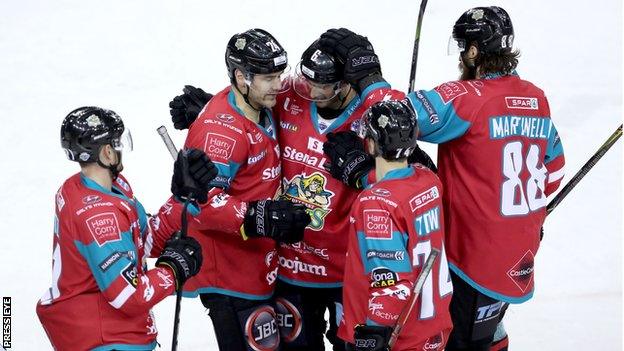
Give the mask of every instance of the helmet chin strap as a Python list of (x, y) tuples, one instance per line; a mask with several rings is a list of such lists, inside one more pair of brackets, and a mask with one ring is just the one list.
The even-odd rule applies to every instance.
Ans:
[(341, 103), (338, 108), (338, 110), (342, 110), (344, 104), (352, 89), (351, 85), (349, 83), (349, 89), (345, 95), (341, 97), (339, 92), (339, 99)]
[(119, 151), (114, 151), (116, 152), (118, 161), (114, 164), (106, 165), (98, 158), (97, 162), (99, 166), (109, 170), (111, 174), (113, 182), (114, 181), (115, 181), (120, 173), (119, 166), (121, 163), (122, 153)]
[(238, 88), (238, 84), (234, 84), (235, 89), (242, 95), (244, 100), (246, 104), (254, 110), (260, 112), (262, 109), (262, 107), (258, 108), (254, 107), (250, 102), (248, 97), (250, 88), (250, 81), (249, 83), (247, 79), (245, 79), (245, 84), (247, 88), (246, 91), (247, 89), (246, 93), (244, 93)]

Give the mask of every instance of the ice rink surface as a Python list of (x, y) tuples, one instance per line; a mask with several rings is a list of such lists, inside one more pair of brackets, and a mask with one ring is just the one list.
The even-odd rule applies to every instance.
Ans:
[[(167, 197), (172, 166), (171, 159), (154, 129), (162, 124), (168, 126), (176, 143), (181, 146), (185, 134), (172, 129), (167, 104), (188, 83), (216, 93), (228, 83), (223, 59), (226, 42), (233, 33), (256, 27), (267, 29), (287, 48), (293, 68), (303, 50), (327, 28), (344, 26), (368, 36), (378, 52), (386, 79), (397, 88), (406, 90), (419, 1), (158, 1), (7, 0), (0, 2), (0, 89), (2, 161), (0, 212), (4, 229), (0, 249), (0, 296), (12, 296), (12, 341), (14, 350), (46, 350), (51, 348), (35, 314), (35, 304), (50, 284), (54, 194), (65, 179), (78, 170), (77, 165), (66, 160), (59, 144), (59, 126), (65, 114), (77, 107), (91, 104), (118, 111), (133, 134), (136, 151), (124, 156), (125, 173), (148, 211), (156, 211)], [(522, 51), (518, 74), (544, 89), (549, 98), (552, 115), (564, 144), (567, 162), (566, 183), (622, 121), (622, 4), (621, 0), (573, 1), (514, 0), (510, 1), (472, 1), (430, 0), (423, 24), (416, 87), (428, 89), (457, 77), (457, 56), (446, 56), (446, 48), (452, 25), (463, 11), (473, 6), (500, 5), (509, 11), (516, 31), (515, 46)], [(546, 235), (536, 260), (536, 292), (533, 300), (510, 308), (506, 320), (512, 350), (622, 350), (622, 144), (620, 140), (549, 218), (545, 225)], [(217, 350), (211, 324), (199, 300), (183, 301), (179, 342), (179, 350)], [(169, 349), (175, 298), (168, 298), (155, 308), (163, 349)], [(436, 146), (423, 143), (423, 148), (435, 155)]]

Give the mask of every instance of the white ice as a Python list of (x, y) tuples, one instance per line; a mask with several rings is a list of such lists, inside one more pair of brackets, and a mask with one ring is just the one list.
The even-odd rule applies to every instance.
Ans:
[[(79, 168), (66, 160), (59, 144), (59, 127), (64, 116), (75, 107), (92, 104), (117, 110), (134, 134), (135, 151), (125, 156), (126, 174), (148, 211), (155, 211), (167, 197), (172, 161), (154, 129), (162, 124), (168, 126), (177, 144), (181, 146), (185, 134), (174, 130), (169, 119), (167, 103), (187, 83), (215, 92), (227, 85), (224, 57), (225, 45), (231, 34), (255, 27), (269, 29), (287, 49), (293, 66), (304, 49), (327, 28), (343, 26), (367, 35), (380, 55), (385, 77), (397, 88), (406, 90), (419, 1), (193, 1), (154, 1), (2, 0), (0, 4), (0, 95), (2, 160), (0, 212), (4, 230), (0, 247), (0, 296), (12, 296), (12, 341), (14, 350), (46, 350), (51, 348), (35, 313), (35, 304), (50, 284), (54, 193), (63, 181)], [(423, 26), (416, 87), (428, 88), (457, 77), (457, 57), (444, 55), (452, 24), (465, 9), (481, 5), (501, 5), (510, 12), (516, 31), (516, 47), (522, 51), (518, 73), (544, 89), (566, 150), (568, 180), (622, 122), (622, 1), (616, 0), (578, 1), (549, 0), (472, 1), (430, 0)], [(622, 144), (620, 140), (545, 222), (546, 235), (536, 262), (536, 292), (533, 301), (511, 307), (506, 318), (512, 350), (621, 350), (622, 332)], [(210, 322), (198, 300), (183, 301), (179, 342), (180, 350), (215, 350), (216, 343)], [(174, 298), (168, 298), (155, 309), (162, 347), (170, 348)], [(425, 145), (425, 150), (435, 153), (435, 146)]]

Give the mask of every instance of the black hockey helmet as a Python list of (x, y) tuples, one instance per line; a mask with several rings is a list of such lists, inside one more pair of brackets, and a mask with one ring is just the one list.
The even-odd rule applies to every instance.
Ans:
[(344, 64), (340, 63), (333, 55), (322, 50), (317, 39), (303, 53), (298, 67), (304, 76), (311, 81), (322, 84), (328, 84), (342, 81), (344, 77)]
[(295, 70), (293, 85), (295, 92), (300, 96), (308, 100), (315, 101), (327, 101), (332, 99), (339, 94), (343, 82), (344, 74), (344, 65), (331, 54), (322, 50), (317, 39), (304, 52)]
[(514, 34), (513, 26), (510, 18), (507, 12), (501, 8), (494, 5), (489, 7), (477, 7), (470, 9), (461, 15), (454, 25), (452, 33), (452, 39), (458, 47), (460, 52), (465, 51), (472, 42), (476, 42), (480, 52), (491, 54), (495, 54), (511, 52), (513, 46)]
[(403, 159), (409, 156), (416, 146), (418, 133), (417, 120), (415, 113), (409, 102), (396, 100), (389, 100), (375, 103), (364, 113), (362, 119), (360, 136), (364, 138), (370, 138), (375, 142), (376, 148), (376, 153), (386, 159), (391, 160)]
[(265, 30), (259, 29), (251, 29), (244, 32), (233, 35), (227, 45), (225, 56), (225, 60), (231, 82), (235, 82), (235, 77), (234, 73), (237, 68), (245, 74), (246, 79), (251, 79), (252, 75), (257, 74), (267, 74), (276, 73), (285, 70), (288, 66), (287, 54), (285, 50), (273, 36)]
[(106, 145), (111, 145), (118, 151), (128, 148), (131, 150), (132, 146), (132, 140), (129, 132), (125, 130), (123, 122), (120, 117), (114, 111), (92, 106), (78, 108), (69, 113), (63, 121), (60, 133), (61, 145), (65, 152), (69, 160), (79, 162), (95, 162), (99, 161), (99, 151), (101, 146)]

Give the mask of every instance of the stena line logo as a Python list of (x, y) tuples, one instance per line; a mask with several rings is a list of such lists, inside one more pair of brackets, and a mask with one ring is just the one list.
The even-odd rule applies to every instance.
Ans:
[(511, 109), (525, 109), (538, 110), (539, 108), (538, 103), (538, 99), (534, 97), (505, 97), (506, 106)]

